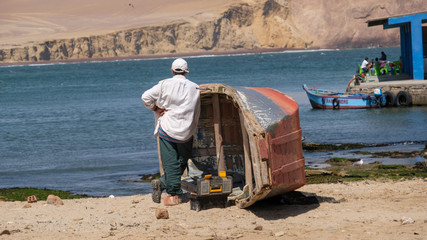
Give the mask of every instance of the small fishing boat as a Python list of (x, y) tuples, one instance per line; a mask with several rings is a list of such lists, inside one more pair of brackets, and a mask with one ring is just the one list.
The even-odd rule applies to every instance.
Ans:
[(303, 87), (313, 108), (316, 109), (353, 109), (372, 108), (376, 108), (386, 106), (386, 97), (382, 93), (382, 89), (375, 89), (374, 94), (370, 95), (366, 94), (359, 94), (344, 92), (346, 93), (319, 89), (313, 87), (309, 87), (304, 83)]
[(295, 100), (281, 92), (270, 88), (250, 87), (233, 87), (223, 84), (205, 84), (200, 86), (201, 98), (201, 111), (197, 133), (194, 137), (192, 164), (204, 174), (219, 174), (225, 171), (227, 175), (232, 177), (233, 183), (234, 201), (238, 207), (245, 208), (260, 200), (278, 195), (297, 189), (305, 184), (304, 159), (302, 151), (302, 132), (300, 126), (298, 105)]

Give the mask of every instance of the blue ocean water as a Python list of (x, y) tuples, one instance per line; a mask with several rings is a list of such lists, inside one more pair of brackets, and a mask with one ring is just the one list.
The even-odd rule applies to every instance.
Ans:
[[(97, 196), (108, 195), (131, 195), (151, 192), (149, 184), (138, 182), (139, 175), (158, 172), (156, 143), (152, 135), (154, 125), (152, 112), (146, 109), (140, 99), (141, 94), (160, 80), (171, 76), (170, 67), (173, 59), (160, 59), (17, 66), (0, 67), (0, 188), (17, 187), (29, 187), (67, 190), (77, 193)], [(401, 48), (371, 49), (302, 51), (222, 56), (187, 57), (190, 70), (188, 78), (199, 84), (220, 82), (233, 86), (271, 87), (290, 95), (299, 103), (301, 126), (307, 142), (328, 143), (396, 143), (427, 142), (427, 107), (393, 108), (330, 111), (312, 109), (302, 88), (302, 84), (338, 91), (344, 90), (364, 57), (375, 58), (383, 51), (387, 53), (390, 60), (399, 59)]]

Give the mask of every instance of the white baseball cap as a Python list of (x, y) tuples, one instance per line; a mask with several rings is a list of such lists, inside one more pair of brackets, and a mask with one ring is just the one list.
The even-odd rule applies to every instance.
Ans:
[(172, 70), (177, 73), (181, 73), (185, 72), (188, 73), (189, 71), (187, 63), (184, 59), (180, 58), (177, 58), (172, 64)]

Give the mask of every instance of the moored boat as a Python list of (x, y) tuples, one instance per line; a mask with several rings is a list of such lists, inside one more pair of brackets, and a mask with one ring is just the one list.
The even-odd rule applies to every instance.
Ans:
[(219, 173), (224, 170), (228, 176), (232, 176), (234, 189), (239, 188), (239, 193), (234, 199), (237, 206), (241, 208), (245, 208), (260, 200), (288, 192), (305, 185), (304, 160), (301, 140), (302, 134), (300, 126), (298, 105), (292, 98), (274, 89), (254, 87), (231, 87), (224, 84), (205, 84), (201, 86), (201, 111), (197, 135), (194, 140), (192, 163), (205, 174)]
[(381, 89), (376, 89), (374, 94), (359, 94), (344, 92), (346, 93), (319, 89), (305, 85), (304, 83), (303, 88), (307, 95), (312, 107), (315, 109), (353, 109), (372, 108), (376, 108), (386, 106), (386, 97), (382, 93)]

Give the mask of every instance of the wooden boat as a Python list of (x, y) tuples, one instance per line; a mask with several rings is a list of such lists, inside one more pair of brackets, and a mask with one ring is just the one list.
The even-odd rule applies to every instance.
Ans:
[(227, 176), (232, 176), (234, 189), (239, 188), (241, 193), (235, 198), (236, 205), (241, 208), (245, 208), (260, 200), (288, 192), (305, 185), (304, 160), (302, 152), (301, 133), (298, 104), (290, 97), (274, 89), (253, 87), (231, 87), (224, 84), (205, 84), (201, 86), (201, 111), (197, 134), (193, 146), (193, 156), (192, 161), (197, 168), (207, 174), (226, 171)]
[(313, 108), (316, 109), (351, 109), (374, 108), (381, 107), (386, 105), (386, 98), (382, 94), (382, 92), (379, 88), (378, 93), (370, 95), (364, 94), (346, 93), (324, 90), (308, 86), (304, 84), (303, 87)]

